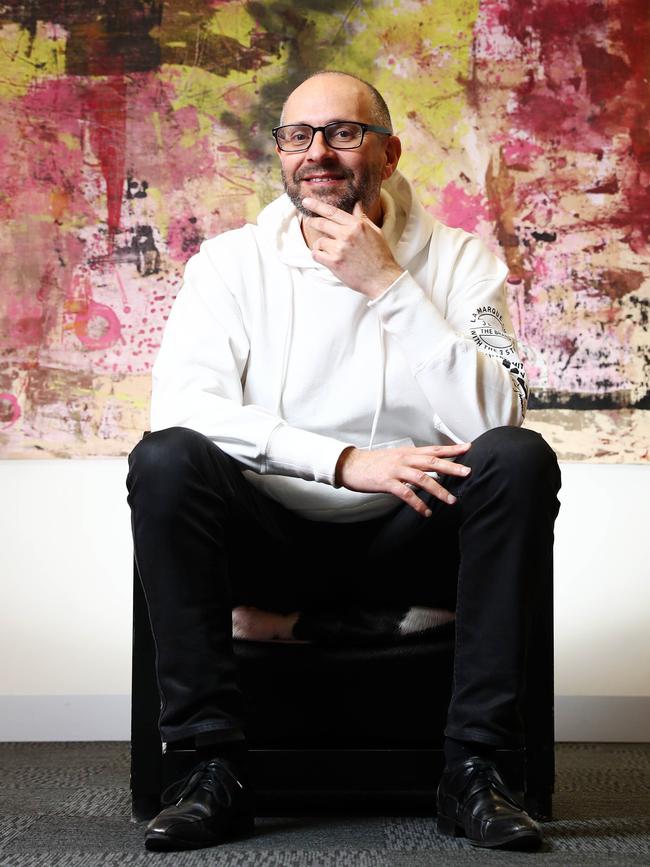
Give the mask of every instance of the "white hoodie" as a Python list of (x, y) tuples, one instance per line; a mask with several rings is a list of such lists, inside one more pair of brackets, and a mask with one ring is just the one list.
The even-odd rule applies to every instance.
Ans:
[(300, 230), (300, 215), (285, 194), (264, 207), (256, 222), (206, 240), (186, 264), (183, 284), (173, 304), (152, 373), (151, 431), (180, 425), (203, 433), (237, 461), (249, 482), (300, 515), (311, 520), (349, 522), (379, 517), (403, 503), (391, 493), (365, 493), (334, 486), (336, 462), (345, 447), (371, 448), (468, 442), (492, 427), (523, 424), (529, 388), (509, 316), (504, 287), (508, 269), (475, 235), (443, 225), (423, 209), (402, 173), (397, 172), (382, 186), (383, 232), (403, 275), (373, 300), (343, 284), (327, 267), (315, 262)]

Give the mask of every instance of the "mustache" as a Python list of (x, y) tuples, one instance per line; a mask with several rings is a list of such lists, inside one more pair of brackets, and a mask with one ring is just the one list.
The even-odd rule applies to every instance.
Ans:
[(294, 181), (299, 181), (309, 177), (333, 174), (340, 175), (344, 178), (349, 180), (353, 176), (353, 172), (351, 170), (341, 167), (329, 168), (323, 167), (319, 170), (303, 170), (293, 175)]

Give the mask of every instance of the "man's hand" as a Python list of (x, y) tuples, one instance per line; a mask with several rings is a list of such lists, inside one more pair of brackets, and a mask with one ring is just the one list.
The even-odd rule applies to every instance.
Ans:
[(350, 446), (341, 453), (335, 472), (336, 483), (351, 490), (363, 492), (389, 492), (401, 499), (419, 513), (427, 517), (431, 514), (425, 503), (407, 484), (412, 484), (432, 494), (445, 503), (453, 504), (457, 499), (426, 473), (435, 471), (440, 474), (464, 477), (469, 476), (470, 468), (443, 458), (464, 454), (471, 446), (471, 442), (445, 446), (402, 447), (367, 451)]
[(352, 214), (325, 203), (316, 198), (308, 197), (302, 200), (306, 208), (321, 216), (303, 218), (309, 228), (321, 234), (311, 247), (314, 260), (326, 266), (346, 285), (370, 298), (377, 297), (395, 281), (404, 271), (396, 262), (381, 230), (364, 212), (360, 202), (356, 203)]

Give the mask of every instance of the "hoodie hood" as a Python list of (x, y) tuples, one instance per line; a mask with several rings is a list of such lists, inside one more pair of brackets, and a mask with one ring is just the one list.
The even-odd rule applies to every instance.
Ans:
[[(285, 192), (260, 211), (257, 221), (262, 243), (270, 255), (274, 253), (287, 268), (288, 279), (286, 283), (289, 292), (282, 367), (276, 398), (275, 413), (283, 418), (282, 401), (291, 351), (294, 313), (294, 268), (308, 272), (308, 277), (320, 282), (341, 285), (341, 281), (324, 265), (315, 261), (301, 231), (302, 216)], [(397, 169), (390, 178), (383, 183), (380, 193), (383, 213), (382, 231), (397, 263), (406, 270), (409, 264), (427, 245), (434, 229), (435, 220), (424, 208), (415, 195), (411, 184)], [(377, 374), (377, 392), (374, 416), (367, 449), (372, 449), (384, 399), (385, 385), (385, 353), (383, 328), (377, 316), (378, 351)]]

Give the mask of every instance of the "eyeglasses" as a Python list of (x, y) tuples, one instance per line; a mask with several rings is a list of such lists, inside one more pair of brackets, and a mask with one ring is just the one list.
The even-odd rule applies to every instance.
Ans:
[(315, 127), (307, 124), (292, 124), (280, 126), (272, 129), (272, 133), (281, 151), (298, 152), (308, 150), (311, 145), (316, 132), (322, 131), (327, 144), (331, 147), (337, 149), (350, 149), (360, 147), (363, 142), (365, 134), (368, 131), (392, 136), (392, 131), (384, 127), (357, 122), (338, 121)]

